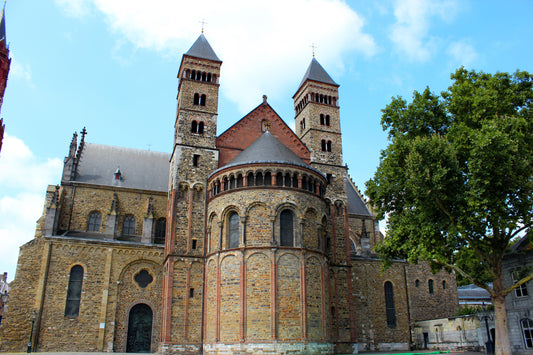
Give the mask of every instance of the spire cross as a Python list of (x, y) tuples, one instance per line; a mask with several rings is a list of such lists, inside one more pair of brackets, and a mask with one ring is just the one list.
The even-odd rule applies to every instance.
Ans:
[(85, 126), (81, 132), (82, 137), (82, 141), (84, 141), (85, 136), (87, 133), (86, 127)]
[(312, 48), (312, 54), (314, 58), (315, 56), (315, 49), (318, 48), (313, 42), (310, 47)]
[(201, 32), (203, 35), (204, 31), (204, 27), (206, 23), (207, 25), (207, 22), (205, 22), (205, 19), (202, 19), (202, 21), (198, 22), (202, 24)]

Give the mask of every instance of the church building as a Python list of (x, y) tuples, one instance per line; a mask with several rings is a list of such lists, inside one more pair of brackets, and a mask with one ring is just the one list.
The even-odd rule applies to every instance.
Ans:
[(167, 354), (237, 354), (278, 353), (327, 354), (410, 349), (414, 321), (453, 315), (458, 305), (455, 277), (443, 271), (433, 275), (425, 264), (413, 265), (398, 260), (384, 272), (373, 248), (383, 238), (372, 210), (351, 180), (343, 160), (339, 86), (313, 57), (293, 95), (296, 130), (292, 130), (268, 103), (265, 95), (249, 113), (217, 136), (218, 102), (222, 63), (202, 33), (182, 58), (178, 73), (179, 82), (172, 152), (164, 153), (88, 143), (85, 129), (73, 136), (65, 161), (60, 184), (48, 186), (43, 214), (37, 224), (35, 238), (21, 247), (15, 280), (10, 285), (10, 301), (0, 327), (0, 351), (157, 352)]

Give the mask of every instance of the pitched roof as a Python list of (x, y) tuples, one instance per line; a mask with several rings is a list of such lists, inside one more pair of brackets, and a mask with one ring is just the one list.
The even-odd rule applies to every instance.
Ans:
[(3, 8), (1, 17), (0, 22), (0, 41), (4, 40), (3, 41), (7, 44), (6, 37), (5, 18), (5, 3)]
[[(129, 188), (148, 190), (153, 190), (163, 192), (168, 190), (169, 162), (170, 154), (136, 149), (118, 147), (89, 143), (85, 143), (78, 166), (76, 177), (73, 181), (106, 186), (117, 186)], [(121, 181), (114, 180), (114, 174), (119, 167), (121, 174)]]
[(218, 62), (222, 62), (217, 56), (205, 37), (204, 34), (201, 34), (191, 47), (185, 54), (189, 56), (199, 58), (206, 59)]
[(267, 131), (228, 163), (225, 167), (253, 163), (284, 163), (309, 167), (308, 165), (274, 136), (268, 131)]
[(348, 214), (354, 214), (366, 216), (373, 216), (367, 207), (360, 194), (357, 192), (355, 187), (349, 178), (346, 178), (345, 182), (348, 202)]
[(298, 88), (298, 89), (306, 82), (304, 81), (310, 80), (338, 86), (329, 75), (316, 59), (313, 57), (309, 66), (308, 67), (306, 72)]

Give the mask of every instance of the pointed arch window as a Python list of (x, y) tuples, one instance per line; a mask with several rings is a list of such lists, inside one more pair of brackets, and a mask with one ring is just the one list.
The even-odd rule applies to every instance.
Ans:
[(228, 248), (237, 248), (239, 245), (239, 217), (237, 213), (235, 212), (231, 212), (228, 217), (228, 225), (227, 229), (228, 237)]
[(122, 233), (124, 235), (134, 235), (135, 231), (135, 219), (133, 215), (127, 215), (124, 220), (123, 228)]
[(286, 246), (290, 247), (294, 246), (294, 216), (292, 211), (288, 210), (283, 210), (280, 215), (280, 246)]
[(101, 213), (97, 211), (92, 211), (89, 216), (88, 226), (87, 231), (97, 232), (100, 230), (101, 218)]
[(81, 294), (83, 279), (84, 271), (83, 267), (79, 265), (76, 265), (71, 268), (67, 292), (67, 296), (65, 308), (65, 316), (70, 317), (77, 317), (79, 314), (79, 309), (81, 298)]
[(166, 218), (159, 218), (156, 223), (156, 231), (155, 236), (154, 243), (159, 244), (164, 244), (165, 240), (166, 226)]
[(395, 328), (396, 326), (396, 318), (394, 301), (393, 286), (391, 282), (387, 281), (384, 286), (385, 300), (386, 306), (386, 310), (387, 326), (390, 328)]

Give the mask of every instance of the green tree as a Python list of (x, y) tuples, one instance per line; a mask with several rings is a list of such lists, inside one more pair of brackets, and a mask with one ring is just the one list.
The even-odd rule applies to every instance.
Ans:
[(379, 166), (373, 178), (366, 183), (367, 193), (380, 219), (387, 216), (387, 236), (378, 250), (386, 262), (396, 258), (406, 258), (415, 264), (419, 259), (429, 261), (434, 269), (443, 268), (454, 271), (463, 278), (485, 289), (490, 293), (495, 309), (497, 354), (511, 354), (504, 297), (515, 288), (533, 278), (531, 272), (509, 288), (503, 284), (502, 261), (514, 239), (531, 227), (533, 211), (533, 76), (526, 72), (488, 74), (459, 68), (451, 77), (452, 85), (440, 95), (435, 95), (427, 88), (421, 93), (415, 91), (411, 104), (397, 96), (382, 112), (382, 127), (388, 134), (390, 144), (382, 153)]

